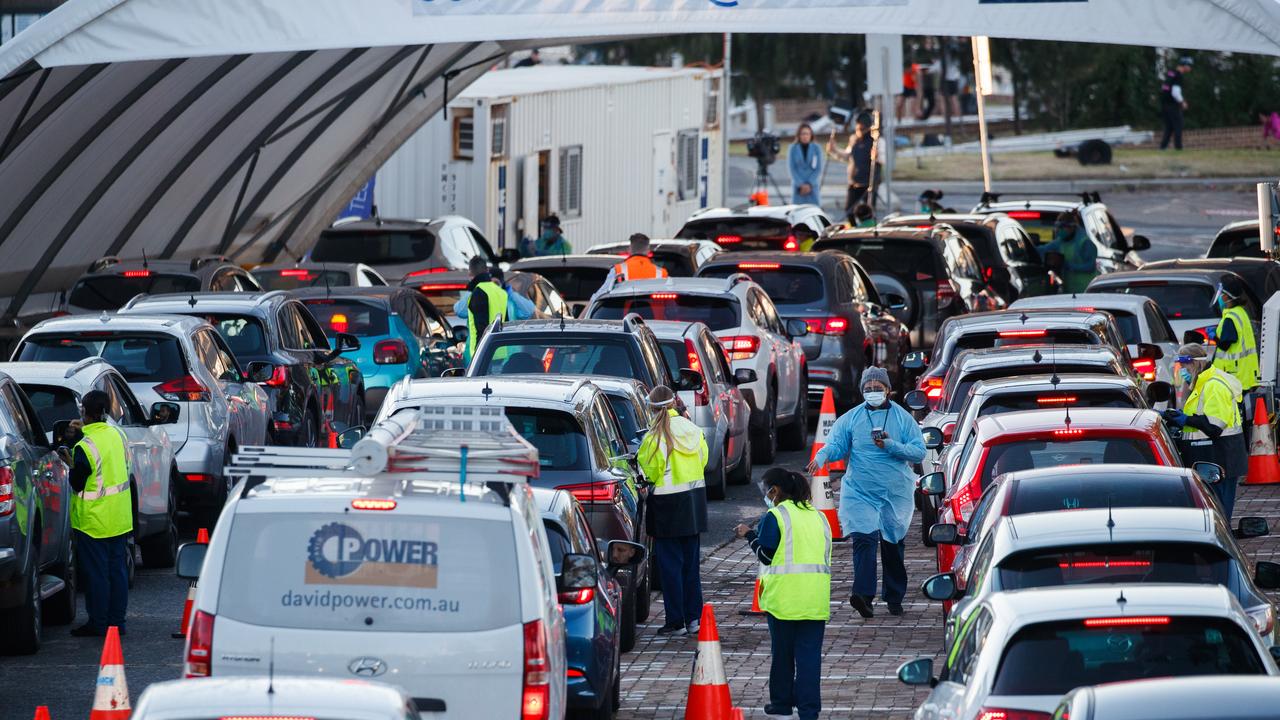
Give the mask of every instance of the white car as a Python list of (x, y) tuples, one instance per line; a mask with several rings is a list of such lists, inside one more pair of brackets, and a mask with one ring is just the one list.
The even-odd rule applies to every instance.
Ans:
[(80, 418), (80, 399), (91, 390), (100, 390), (108, 394), (107, 422), (121, 430), (126, 437), (132, 482), (136, 484), (138, 503), (134, 536), (141, 547), (144, 563), (149, 567), (171, 567), (176, 556), (178, 537), (175, 517), (177, 506), (175, 494), (178, 472), (167, 428), (181, 420), (181, 414), (172, 417), (171, 408), (143, 407), (123, 377), (102, 358), (94, 357), (76, 362), (34, 362), (0, 363), (0, 371), (7, 374), (22, 386), (52, 443), (56, 423)]
[(808, 334), (805, 320), (794, 319), (783, 322), (767, 293), (747, 275), (739, 273), (726, 278), (676, 278), (624, 282), (593, 298), (584, 318), (618, 320), (633, 312), (646, 319), (702, 322), (718, 337), (728, 355), (734, 374), (743, 369), (753, 370), (757, 379), (738, 386), (751, 407), (750, 429), (753, 462), (772, 463), (779, 445), (788, 450), (802, 450), (807, 439), (808, 397), (807, 357), (797, 338)]
[(902, 683), (933, 688), (914, 714), (915, 720), (975, 720), (1008, 717), (1049, 718), (1063, 694), (1081, 686), (1157, 677), (1176, 677), (1211, 674), (1280, 675), (1270, 651), (1233, 595), (1224, 587), (1214, 585), (1116, 584), (1028, 590), (994, 593), (973, 610), (945, 657), (936, 678), (931, 657), (904, 662), (897, 674)]
[(168, 681), (149, 685), (139, 698), (130, 720), (189, 720), (193, 718), (272, 718), (280, 720), (287, 718), (342, 718), (346, 720), (404, 720), (418, 715), (413, 699), (398, 688), (378, 682), (285, 676), (270, 678), (263, 676)]
[(160, 401), (176, 403), (180, 411), (177, 423), (164, 426), (174, 447), (179, 480), (176, 495), (180, 507), (195, 509), (218, 508), (224, 501), (229, 487), (222, 471), (226, 461), (238, 447), (265, 444), (269, 417), (268, 397), (262, 388), (248, 380), (218, 332), (201, 318), (171, 315), (114, 315), (105, 313), (100, 316), (73, 316), (45, 320), (28, 331), (13, 353), (14, 361), (73, 362), (96, 356), (108, 361), (124, 378), (142, 406), (149, 407)]
[(562, 718), (566, 703), (567, 666), (563, 617), (556, 593), (598, 584), (598, 557), (563, 556), (559, 582), (529, 477), (538, 475), (538, 452), (516, 433), (499, 408), (437, 407), (399, 412), (377, 425), (352, 449), (254, 448), (237, 456), (228, 471), (241, 478), (207, 545), (188, 544), (179, 549), (178, 576), (199, 579), (184, 653), (186, 677), (264, 676), (272, 664), (276, 673), (396, 682), (414, 698), (419, 712), (429, 718)]

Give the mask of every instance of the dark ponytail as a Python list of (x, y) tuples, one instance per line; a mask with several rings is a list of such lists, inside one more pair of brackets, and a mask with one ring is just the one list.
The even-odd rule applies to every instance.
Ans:
[(777, 487), (785, 498), (791, 500), (797, 505), (804, 508), (811, 508), (811, 487), (807, 478), (799, 472), (775, 466), (765, 472), (762, 479), (763, 485), (766, 491), (772, 487)]

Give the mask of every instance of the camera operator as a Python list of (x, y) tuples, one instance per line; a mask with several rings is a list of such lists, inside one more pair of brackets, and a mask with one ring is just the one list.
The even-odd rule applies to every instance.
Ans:
[(836, 149), (834, 142), (834, 133), (829, 137), (826, 147), (827, 153), (836, 159), (848, 163), (848, 186), (845, 211), (849, 212), (860, 203), (871, 200), (867, 197), (871, 185), (878, 154), (875, 141), (871, 133), (872, 120), (870, 115), (864, 112), (858, 115), (855, 124), (855, 131), (849, 138), (847, 146), (843, 149)]

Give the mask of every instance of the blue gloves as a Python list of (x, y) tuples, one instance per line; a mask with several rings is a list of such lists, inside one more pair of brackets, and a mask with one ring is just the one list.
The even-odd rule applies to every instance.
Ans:
[(1161, 413), (1165, 421), (1177, 427), (1181, 428), (1186, 424), (1187, 417), (1182, 411), (1169, 409), (1171, 410), (1166, 410)]

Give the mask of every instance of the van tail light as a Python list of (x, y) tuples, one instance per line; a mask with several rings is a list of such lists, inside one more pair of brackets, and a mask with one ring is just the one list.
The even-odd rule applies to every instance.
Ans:
[(946, 423), (942, 426), (941, 430), (943, 437), (945, 443), (949, 443), (952, 441), (956, 425), (956, 421)]
[(179, 378), (154, 386), (153, 390), (165, 400), (173, 402), (207, 402), (210, 397), (208, 390), (196, 379), (190, 375), (186, 375)]
[(1154, 381), (1156, 378), (1156, 364), (1153, 359), (1145, 358), (1133, 359), (1131, 364), (1135, 372), (1139, 374), (1144, 381)]
[(12, 467), (0, 467), (0, 517), (11, 515), (15, 509), (14, 490), (14, 475)]
[(558, 599), (561, 605), (580, 605), (587, 604), (593, 601), (595, 592), (594, 588), (584, 588), (579, 590), (567, 591), (558, 593)]
[(211, 614), (197, 609), (192, 616), (187, 634), (187, 643), (185, 651), (185, 666), (184, 673), (186, 678), (210, 677), (211, 673), (211, 653), (215, 616)]
[(789, 235), (784, 242), (783, 247), (783, 251), (797, 251), (799, 247), (798, 241), (794, 235)]
[(288, 368), (285, 366), (274, 366), (271, 377), (266, 381), (260, 384), (269, 387), (278, 388), (287, 386), (289, 381)]
[(547, 632), (542, 619), (524, 624), (524, 664), (521, 709), (521, 720), (549, 720), (550, 671), (550, 660), (548, 651)]
[[(701, 373), (703, 372), (698, 354), (691, 339), (685, 338), (685, 345), (689, 369)], [(695, 392), (695, 406), (705, 406), (709, 405), (709, 392), (705, 378), (701, 389)]]
[(753, 358), (759, 350), (760, 344), (760, 337), (745, 334), (744, 336), (728, 336), (720, 339), (731, 360), (745, 360)]
[(848, 328), (848, 320), (841, 317), (828, 317), (824, 318), (806, 318), (805, 321), (807, 328), (809, 334), (839, 336), (843, 335)]
[(958, 295), (949, 277), (936, 279), (936, 293), (937, 307), (940, 309), (948, 308)]
[(1028, 710), (985, 707), (978, 712), (977, 720), (1049, 720), (1053, 717), (1051, 713)]
[(374, 349), (374, 364), (404, 364), (408, 362), (408, 347), (401, 339), (389, 339), (377, 342)]
[(559, 486), (558, 489), (565, 490), (574, 495), (581, 503), (612, 503), (615, 497), (618, 485), (618, 480)]

